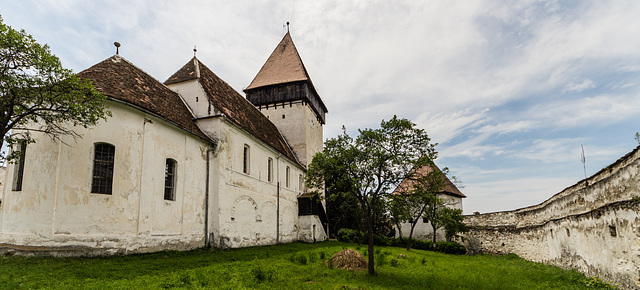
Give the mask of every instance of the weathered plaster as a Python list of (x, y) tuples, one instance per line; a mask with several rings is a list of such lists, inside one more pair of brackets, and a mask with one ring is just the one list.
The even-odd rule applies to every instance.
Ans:
[(514, 253), (528, 260), (543, 262), (576, 269), (589, 275), (594, 275), (619, 284), (625, 288), (640, 288), (640, 174), (640, 146), (621, 159), (587, 179), (555, 195), (541, 204), (512, 211), (466, 216), (464, 221), (471, 229), (467, 236), (467, 246), (471, 251), (503, 254)]
[[(430, 222), (425, 223), (421, 217), (416, 224), (412, 235), (412, 239), (425, 240), (429, 240), (429, 241), (433, 239), (433, 228)], [(463, 210), (462, 198), (449, 195), (441, 194), (437, 196), (442, 199), (445, 206), (456, 209)], [(405, 222), (400, 224), (403, 237), (408, 238), (411, 231), (411, 223)], [(441, 241), (446, 240), (444, 229), (441, 228), (436, 231), (436, 240)], [(400, 233), (396, 232), (396, 237), (400, 237)]]
[[(206, 142), (156, 117), (118, 103), (108, 102), (114, 117), (90, 129), (74, 128), (84, 138), (64, 140), (68, 145), (53, 141), (48, 137), (35, 134), (36, 143), (28, 145), (25, 161), (25, 171), (22, 191), (14, 191), (5, 187), (0, 238), (2, 243), (18, 246), (22, 245), (34, 247), (89, 247), (118, 252), (139, 252), (157, 248), (172, 249), (192, 248), (203, 245), (203, 203), (201, 197), (205, 185), (199, 181), (205, 174), (205, 161), (199, 153), (201, 148), (208, 146)], [(95, 142), (106, 142), (115, 146), (115, 163), (112, 195), (90, 193), (93, 164), (93, 150)], [(164, 201), (164, 168), (166, 158), (174, 158), (178, 163), (176, 201)]]

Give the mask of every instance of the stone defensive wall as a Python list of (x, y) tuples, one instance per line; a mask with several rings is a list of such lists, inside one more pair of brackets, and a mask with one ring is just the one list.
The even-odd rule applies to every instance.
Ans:
[(540, 204), (515, 210), (465, 216), (465, 222), (470, 228), (465, 242), (470, 253), (515, 254), (525, 259), (578, 270), (590, 276), (596, 276), (606, 281), (612, 282), (626, 289), (640, 289), (640, 146), (631, 152), (592, 176), (556, 194)]

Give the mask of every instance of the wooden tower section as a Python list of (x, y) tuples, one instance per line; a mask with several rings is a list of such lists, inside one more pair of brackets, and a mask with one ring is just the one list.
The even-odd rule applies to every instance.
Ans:
[(328, 111), (325, 105), (316, 90), (301, 59), (289, 33), (287, 33), (269, 57), (249, 86), (244, 90), (248, 100), (276, 125), (291, 147), (300, 163), (308, 165), (315, 154), (322, 150), (323, 140), (323, 126), (325, 122), (325, 115)]

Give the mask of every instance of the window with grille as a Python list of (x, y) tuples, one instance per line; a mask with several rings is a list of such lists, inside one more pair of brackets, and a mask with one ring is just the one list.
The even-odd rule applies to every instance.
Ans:
[(243, 157), (243, 173), (248, 174), (250, 174), (250, 162), (250, 149), (249, 145), (245, 144), (244, 146)]
[(166, 158), (165, 174), (165, 178), (164, 197), (165, 200), (175, 200), (176, 175), (177, 167), (177, 163), (174, 159)]
[(27, 144), (26, 141), (21, 141), (18, 143), (19, 149), (19, 155), (18, 160), (15, 165), (14, 168), (13, 184), (12, 189), (14, 191), (21, 191), (23, 182), (24, 170), (25, 157), (26, 149)]
[(112, 194), (112, 189), (114, 165), (115, 146), (105, 143), (99, 143), (94, 145), (94, 158), (93, 175), (91, 193)]

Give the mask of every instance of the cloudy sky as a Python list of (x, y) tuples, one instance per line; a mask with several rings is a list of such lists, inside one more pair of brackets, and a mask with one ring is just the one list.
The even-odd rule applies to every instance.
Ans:
[(291, 34), (318, 91), (329, 109), (324, 137), (335, 137), (344, 125), (351, 134), (360, 128), (378, 126), (381, 120), (397, 115), (411, 120), (429, 132), (440, 153), (437, 165), (447, 168), (462, 181), (465, 213), (507, 210), (536, 204), (584, 178), (581, 149), (584, 144), (587, 175), (592, 175), (639, 145), (634, 136), (640, 129), (640, 1), (377, 1), (373, 0), (293, 1), (193, 1), (129, 0), (93, 1), (71, 0), (31, 1), (0, 0), (0, 12), (5, 24), (26, 30), (42, 43), (47, 43), (65, 66), (78, 72), (116, 53), (113, 41), (121, 42), (120, 54), (159, 80), (164, 81), (192, 57), (193, 46), (197, 45), (199, 59), (239, 92), (247, 86), (283, 36), (283, 23), (291, 22)]

